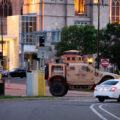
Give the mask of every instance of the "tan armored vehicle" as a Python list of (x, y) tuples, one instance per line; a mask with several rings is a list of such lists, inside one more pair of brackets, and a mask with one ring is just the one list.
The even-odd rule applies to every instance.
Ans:
[[(81, 58), (77, 56), (74, 60), (74, 62), (72, 61), (70, 62), (66, 61), (66, 62), (62, 64), (50, 63), (49, 65), (49, 69), (48, 82), (50, 87), (50, 91), (53, 96), (64, 96), (67, 92), (70, 89), (90, 88), (89, 89), (91, 88), (95, 86), (95, 85), (100, 83), (106, 80), (114, 78), (119, 78), (119, 76), (118, 75), (106, 72), (102, 72), (96, 69), (90, 65), (85, 63), (81, 62)], [(77, 62), (75, 62), (75, 60), (77, 57)], [(72, 56), (71, 56), (72, 58), (74, 57)], [(78, 61), (79, 59), (80, 61), (80, 62)], [(69, 60), (71, 59), (70, 57)]]

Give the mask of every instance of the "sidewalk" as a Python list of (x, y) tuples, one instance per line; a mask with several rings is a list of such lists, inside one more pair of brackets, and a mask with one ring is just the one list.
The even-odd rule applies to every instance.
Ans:
[[(26, 84), (22, 83), (12, 83), (6, 82), (5, 85), (5, 95), (18, 96), (26, 96)], [(66, 97), (70, 97), (74, 96), (72, 97), (86, 96), (93, 96), (93, 93), (91, 92), (77, 91), (73, 90), (69, 90), (66, 96)], [(51, 96), (50, 92), (49, 91), (49, 86), (46, 86), (45, 95), (46, 96)]]

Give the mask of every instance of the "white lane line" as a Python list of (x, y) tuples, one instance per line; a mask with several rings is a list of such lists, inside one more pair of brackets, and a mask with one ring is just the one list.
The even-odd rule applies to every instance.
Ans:
[(109, 120), (107, 119), (101, 115), (98, 111), (95, 110), (94, 106), (98, 104), (92, 104), (90, 107), (90, 108), (98, 117), (99, 115), (99, 119), (100, 118), (103, 120)]
[(99, 108), (103, 111), (110, 115), (118, 120), (120, 120), (120, 118), (113, 114), (109, 112), (103, 108), (102, 109), (103, 105), (100, 105)]

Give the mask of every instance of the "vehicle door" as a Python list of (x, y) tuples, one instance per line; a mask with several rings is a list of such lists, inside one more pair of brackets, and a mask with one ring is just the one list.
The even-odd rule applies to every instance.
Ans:
[(18, 72), (18, 77), (25, 77), (26, 75), (26, 71), (22, 69), (19, 69)]
[(94, 72), (92, 68), (91, 70), (91, 67), (87, 65), (83, 65), (82, 64), (81, 69), (80, 73), (81, 71), (80, 77), (81, 81), (86, 85), (93, 85), (94, 83)]
[(17, 77), (18, 71), (18, 69), (14, 69), (10, 71), (10, 76), (13, 77)]
[(80, 66), (73, 64), (68, 66), (67, 65), (66, 76), (67, 78), (67, 82), (72, 85), (79, 85), (80, 78), (79, 80), (80, 77), (80, 74), (79, 69), (80, 71)]

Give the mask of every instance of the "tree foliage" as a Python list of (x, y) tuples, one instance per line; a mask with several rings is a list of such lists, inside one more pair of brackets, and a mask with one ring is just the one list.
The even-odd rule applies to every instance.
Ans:
[(114, 24), (108, 24), (106, 28), (105, 30), (104, 28), (104, 32), (103, 34), (104, 38), (105, 39), (101, 40), (100, 44), (100, 48), (101, 58), (109, 58), (111, 63), (116, 64), (120, 70), (120, 24), (116, 23), (112, 23)]
[(65, 27), (62, 29), (61, 36), (61, 41), (57, 43), (55, 47), (57, 54), (55, 55), (60, 56), (62, 55), (64, 51), (69, 50), (80, 50), (81, 54), (90, 54), (95, 53), (96, 49), (95, 50), (96, 42), (96, 31), (94, 27), (90, 25), (82, 26), (72, 25), (74, 26)]

